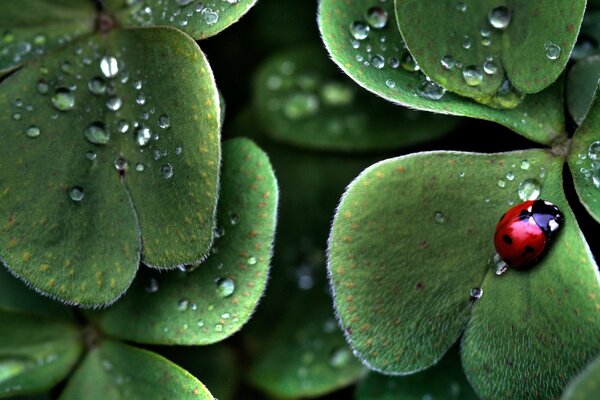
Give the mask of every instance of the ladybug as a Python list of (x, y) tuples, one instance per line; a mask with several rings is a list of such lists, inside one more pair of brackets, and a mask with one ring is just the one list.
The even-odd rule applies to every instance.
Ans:
[[(497, 253), (506, 264), (506, 268), (524, 269), (531, 266), (543, 255), (551, 241), (564, 223), (564, 216), (557, 206), (545, 200), (530, 200), (516, 205), (509, 209), (500, 219), (496, 227), (494, 238), (494, 242)], [(505, 271), (499, 271), (499, 275)]]

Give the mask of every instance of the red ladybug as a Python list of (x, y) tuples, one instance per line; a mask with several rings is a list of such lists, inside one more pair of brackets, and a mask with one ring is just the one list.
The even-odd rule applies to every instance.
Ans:
[(537, 261), (547, 248), (549, 243), (564, 223), (564, 216), (557, 206), (545, 200), (530, 200), (516, 205), (509, 209), (500, 219), (496, 227), (494, 239), (495, 248), (501, 259), (505, 262), (507, 267), (519, 269), (523, 269), (530, 266)]

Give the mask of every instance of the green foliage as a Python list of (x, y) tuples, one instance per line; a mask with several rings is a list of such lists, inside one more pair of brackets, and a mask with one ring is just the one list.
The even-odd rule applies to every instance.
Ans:
[(208, 344), (220, 341), (238, 331), (249, 319), (265, 288), (272, 250), (278, 197), (278, 188), (270, 163), (265, 153), (248, 139), (234, 139), (224, 143), (221, 191), (218, 210), (217, 239), (207, 260), (192, 271), (181, 271), (162, 274), (147, 272), (139, 277), (124, 298), (113, 307), (101, 313), (98, 317), (100, 326), (112, 336), (143, 343), (174, 344)]
[(159, 399), (163, 400), (176, 399), (213, 400), (212, 396), (202, 383), (187, 372), (157, 354), (113, 341), (107, 340), (88, 354), (82, 364), (68, 384), (59, 400), (92, 399), (103, 399), (108, 400), (129, 399), (134, 400)]
[(206, 0), (199, 2), (192, 0), (173, 0), (169, 1), (161, 0), (104, 0), (105, 6), (108, 11), (113, 12), (119, 22), (126, 27), (149, 26), (170, 26), (181, 30), (197, 40), (210, 37), (220, 32), (239, 20), (256, 2), (256, 0)]
[(596, 95), (598, 84), (600, 77), (600, 55), (594, 55), (578, 60), (574, 65), (569, 72), (566, 84), (566, 103), (569, 111), (576, 124), (580, 125), (584, 120)]
[[(514, 94), (515, 100), (507, 102), (507, 95), (502, 93), (505, 80), (518, 91), (526, 93), (536, 93), (553, 83), (562, 72), (566, 65), (576, 40), (587, 0), (573, 0), (507, 1), (500, 4), (495, 0), (468, 0), (458, 3), (453, 0), (426, 2), (418, 0), (394, 1), (400, 30), (410, 52), (425, 74), (448, 90), (496, 107), (511, 108), (518, 104), (518, 93)], [(456, 63), (462, 64), (462, 68), (456, 67)]]
[(0, 319), (2, 326), (0, 333), (0, 397), (35, 393), (49, 389), (65, 378), (78, 360), (83, 348), (78, 329), (69, 322), (19, 312), (7, 311), (0, 308)]
[[(518, 106), (510, 110), (497, 110), (449, 92), (437, 83), (427, 79), (421, 72), (417, 71), (411, 54), (404, 50), (403, 40), (397, 27), (393, 8), (390, 1), (377, 5), (387, 11), (388, 20), (384, 28), (371, 30), (364, 40), (353, 40), (348, 27), (355, 21), (364, 22), (366, 12), (374, 3), (369, 0), (357, 0), (350, 2), (335, 0), (321, 0), (319, 12), (319, 24), (325, 45), (338, 66), (360, 85), (386, 99), (413, 108), (440, 113), (467, 116), (497, 122), (536, 142), (548, 144), (565, 135), (561, 79), (538, 94), (526, 96)], [(372, 55), (366, 50), (370, 47), (382, 58), (384, 65), (380, 69), (374, 65), (381, 65), (380, 60), (373, 60)], [(381, 37), (385, 37), (385, 46), (382, 46)], [(426, 26), (435, 26), (439, 24), (435, 23)], [(357, 42), (358, 48), (353, 48)]]
[(434, 116), (402, 108), (375, 97), (357, 88), (350, 80), (343, 78), (332, 63), (327, 62), (325, 49), (313, 47), (304, 47), (281, 53), (270, 59), (259, 70), (254, 80), (254, 102), (263, 127), (274, 139), (304, 147), (327, 150), (350, 151), (362, 151), (385, 150), (412, 145), (437, 138), (451, 130), (458, 121), (445, 116)]
[(586, 400), (600, 397), (600, 387), (598, 383), (600, 372), (600, 359), (597, 358), (569, 385), (561, 398), (563, 400)]

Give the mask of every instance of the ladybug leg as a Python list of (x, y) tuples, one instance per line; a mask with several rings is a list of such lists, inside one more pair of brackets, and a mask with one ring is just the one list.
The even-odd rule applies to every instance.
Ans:
[(504, 265), (497, 269), (496, 271), (496, 275), (499, 276), (503, 275), (509, 268), (507, 264), (504, 264)]

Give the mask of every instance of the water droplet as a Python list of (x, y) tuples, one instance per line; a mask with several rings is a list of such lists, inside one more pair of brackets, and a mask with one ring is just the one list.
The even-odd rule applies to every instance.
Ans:
[(368, 9), (366, 14), (366, 18), (367, 22), (372, 28), (379, 29), (383, 28), (386, 26), (388, 19), (388, 14), (386, 10), (381, 7), (375, 6)]
[(420, 68), (419, 66), (412, 56), (409, 52), (406, 52), (403, 56), (401, 60), (401, 65), (404, 70), (411, 72), (415, 72), (419, 70)]
[(385, 66), (385, 60), (381, 55), (375, 54), (371, 56), (369, 61), (374, 68), (381, 69)]
[(470, 294), (472, 300), (476, 300), (482, 297), (483, 293), (483, 291), (481, 288), (477, 287), (471, 289)]
[(78, 186), (74, 186), (70, 188), (69, 192), (69, 196), (73, 201), (78, 202), (82, 201), (84, 197), (84, 191), (82, 187)]
[(13, 120), (18, 121), (22, 119), (22, 114), (18, 112), (14, 112), (16, 113), (13, 113), (12, 118)]
[(483, 75), (479, 67), (475, 66), (476, 65), (472, 65), (467, 67), (463, 70), (463, 77), (468, 86), (477, 86), (482, 83), (483, 79)]
[(497, 72), (498, 68), (495, 62), (491, 60), (488, 60), (484, 63), (483, 68), (485, 73), (491, 75), (495, 74)]
[(64, 111), (72, 110), (75, 106), (75, 97), (71, 90), (64, 88), (58, 88), (55, 92), (54, 96), (50, 99), (53, 105), (57, 110)]
[(523, 160), (521, 163), (520, 168), (523, 170), (528, 170), (530, 166), (530, 164), (528, 160)]
[(140, 105), (144, 105), (146, 102), (146, 98), (144, 94), (143, 93), (139, 93), (136, 98), (136, 103)]
[(37, 89), (40, 94), (46, 94), (49, 90), (49, 86), (47, 82), (45, 80), (41, 79), (40, 79), (37, 84)]
[(136, 166), (135, 168), (137, 172), (143, 172), (145, 168), (143, 164), (138, 162), (137, 164), (136, 162)]
[(97, 154), (95, 152), (90, 150), (85, 153), (85, 157), (89, 160), (92, 161), (96, 159), (97, 158)]
[(121, 133), (126, 133), (129, 129), (129, 123), (125, 120), (119, 120), (117, 123), (116, 128), (117, 126), (117, 131)]
[(161, 175), (166, 179), (171, 179), (174, 174), (173, 168), (171, 164), (167, 163), (160, 168)]
[(420, 84), (417, 89), (417, 93), (420, 97), (425, 98), (431, 100), (440, 100), (444, 95), (446, 91), (443, 87), (436, 83), (430, 80), (425, 79)]
[(500, 179), (497, 183), (497, 184), (500, 188), (504, 188), (506, 186), (506, 182), (504, 180)]
[(220, 278), (216, 280), (216, 291), (219, 296), (223, 298), (230, 296), (234, 293), (235, 289), (235, 284), (233, 280), (229, 278)]
[(561, 54), (561, 48), (557, 45), (549, 41), (545, 42), (544, 46), (546, 50), (546, 57), (551, 60), (555, 60), (559, 58)]
[(114, 163), (115, 168), (120, 172), (121, 172), (125, 171), (128, 167), (128, 162), (125, 158), (121, 157), (120, 157), (116, 159)]
[(440, 224), (444, 223), (445, 219), (445, 218), (442, 212), (438, 211), (434, 213), (434, 221), (439, 224)]
[(343, 367), (348, 364), (352, 358), (352, 356), (349, 350), (345, 348), (341, 348), (334, 350), (330, 358), (330, 365), (335, 368), (339, 368)]
[(237, 225), (239, 222), (239, 216), (235, 213), (231, 213), (229, 214), (230, 220), (230, 224), (233, 225)]
[(39, 127), (34, 125), (30, 126), (26, 129), (26, 135), (30, 138), (34, 138), (38, 137), (41, 133), (41, 131)]
[(143, 126), (139, 126), (135, 131), (135, 137), (136, 143), (140, 146), (144, 146), (148, 144), (152, 137), (152, 133), (150, 129), (147, 127)]
[(88, 83), (88, 88), (91, 93), (95, 95), (103, 95), (106, 91), (106, 82), (100, 77), (96, 77), (91, 79)]
[(349, 28), (351, 36), (355, 39), (359, 40), (363, 40), (367, 38), (370, 30), (369, 26), (365, 23), (361, 21), (353, 21), (355, 22), (351, 23)]
[(394, 88), (396, 85), (395, 81), (391, 79), (387, 79), (386, 82), (386, 86), (390, 88)]
[(158, 124), (160, 128), (164, 129), (168, 129), (171, 125), (171, 121), (170, 116), (166, 114), (162, 114), (159, 118), (158, 120)]
[(188, 309), (189, 305), (189, 300), (185, 299), (181, 299), (177, 304), (177, 309), (180, 311), (185, 311)]
[(457, 11), (462, 12), (466, 12), (467, 10), (467, 5), (463, 2), (461, 1), (457, 3), (456, 6)]
[(541, 184), (537, 179), (533, 178), (529, 178), (520, 183), (518, 190), (518, 194), (520, 199), (524, 201), (527, 200), (536, 200), (539, 196), (541, 188)]
[(120, 97), (116, 96), (110, 96), (106, 103), (106, 107), (110, 110), (113, 111), (117, 111), (121, 108), (122, 104), (122, 101)]
[(87, 140), (91, 143), (96, 144), (103, 145), (109, 142), (110, 138), (110, 134), (106, 129), (104, 124), (101, 122), (94, 122), (88, 126), (85, 130), (84, 135)]
[(514, 173), (511, 171), (509, 171), (506, 175), (506, 179), (509, 181), (513, 181), (515, 177)]
[(218, 22), (219, 16), (219, 14), (215, 11), (209, 8), (204, 8), (201, 12), (201, 14), (204, 18), (205, 22), (209, 25), (212, 25)]
[(100, 62), (100, 67), (101, 71), (106, 78), (113, 78), (119, 73), (119, 68), (117, 59), (111, 56), (103, 56)]
[(158, 282), (157, 279), (153, 278), (150, 278), (145, 287), (146, 292), (150, 293), (154, 293), (158, 292), (159, 288)]
[(467, 36), (465, 36), (463, 41), (462, 46), (465, 49), (470, 49), (472, 45), (470, 38)]
[(507, 7), (503, 6), (499, 6), (494, 8), (489, 12), (488, 17), (489, 22), (494, 28), (502, 30), (507, 28), (511, 21), (511, 12)]
[(456, 65), (456, 63), (453, 57), (449, 55), (445, 55), (440, 61), (443, 68), (449, 70), (455, 67)]
[(293, 120), (296, 120), (308, 117), (314, 115), (318, 112), (319, 104), (319, 100), (315, 95), (306, 93), (296, 93), (289, 97), (285, 102), (283, 106), (283, 112), (286, 117)]
[(221, 324), (216, 324), (214, 329), (215, 329), (216, 332), (221, 332), (223, 329), (223, 325)]
[(181, 7), (187, 6), (187, 5), (191, 4), (194, 0), (176, 0), (177, 4)]
[(595, 161), (599, 161), (600, 159), (600, 141), (595, 141), (590, 144), (590, 145), (588, 149), (588, 155), (589, 159)]
[(257, 259), (254, 257), (249, 257), (247, 260), (247, 264), (253, 266), (251, 265), (255, 265), (257, 263)]
[(343, 83), (337, 82), (329, 82), (324, 84), (321, 90), (321, 96), (325, 104), (333, 106), (342, 106), (350, 104), (354, 98), (354, 91), (353, 87)]

